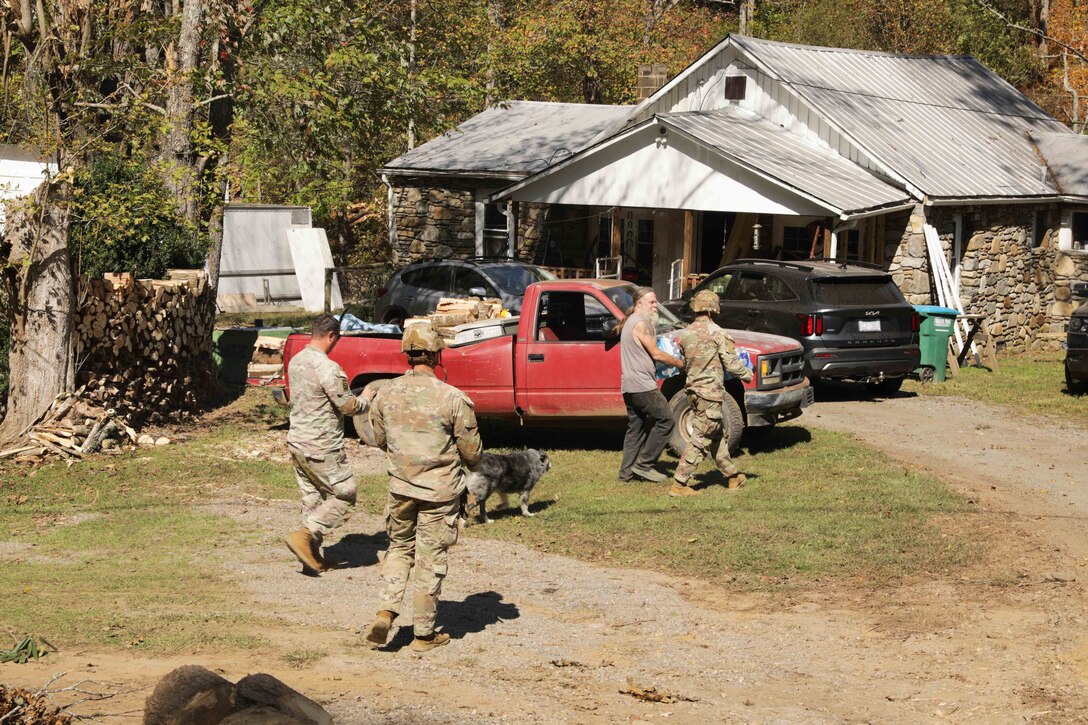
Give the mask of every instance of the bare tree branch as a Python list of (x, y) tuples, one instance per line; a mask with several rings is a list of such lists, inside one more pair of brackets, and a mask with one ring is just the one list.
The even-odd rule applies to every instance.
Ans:
[(1025, 26), (1013, 22), (1005, 15), (984, 0), (977, 0), (980, 6), (1003, 21), (1007, 27), (1028, 33), (1038, 38), (1055, 44), (1063, 48), (1077, 57), (1083, 62), (1088, 63), (1088, 56), (1082, 51), (1068, 44), (1063, 42), (1039, 29)]

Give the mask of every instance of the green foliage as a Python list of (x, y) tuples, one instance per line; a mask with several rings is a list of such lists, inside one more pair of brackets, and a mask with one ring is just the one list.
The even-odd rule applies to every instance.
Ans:
[(207, 240), (197, 229), (186, 224), (178, 214), (176, 203), (151, 165), (139, 157), (127, 158), (109, 154), (97, 157), (88, 168), (76, 174), (70, 233), (72, 252), (82, 273), (93, 276), (108, 272), (129, 272), (139, 277), (162, 278), (168, 268), (202, 266), (207, 248)]

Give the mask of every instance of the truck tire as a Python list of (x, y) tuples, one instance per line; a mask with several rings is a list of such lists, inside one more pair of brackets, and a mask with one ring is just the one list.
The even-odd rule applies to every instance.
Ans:
[(406, 313), (399, 308), (394, 307), (385, 314), (384, 324), (394, 324), (399, 327), (403, 328), (406, 317)]
[[(370, 446), (375, 446), (375, 441), (373, 429), (370, 419), (369, 410), (367, 412), (351, 416), (351, 421), (361, 443)], [(388, 383), (392, 379), (388, 378), (371, 380), (361, 391), (372, 390), (376, 393), (379, 389)]]
[[(691, 407), (688, 395), (681, 390), (669, 402), (675, 425), (669, 440), (669, 448), (678, 457), (682, 455), (691, 435)], [(730, 456), (738, 451), (745, 426), (744, 419), (739, 405), (731, 395), (726, 394), (722, 407), (723, 438), (728, 444)]]
[(1079, 380), (1073, 376), (1067, 364), (1064, 365), (1066, 386), (1067, 392), (1071, 394), (1082, 394), (1088, 391), (1088, 381), (1084, 380)]

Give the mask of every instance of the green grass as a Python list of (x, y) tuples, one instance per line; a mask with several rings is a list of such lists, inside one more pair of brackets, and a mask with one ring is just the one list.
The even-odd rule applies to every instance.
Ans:
[(1036, 352), (1016, 355), (1008, 354), (999, 356), (997, 372), (992, 372), (985, 368), (964, 367), (955, 378), (950, 377), (943, 383), (922, 384), (916, 381), (906, 381), (904, 391), (937, 396), (960, 396), (1005, 408), (1018, 413), (1056, 416), (1068, 422), (1088, 423), (1088, 395), (1070, 393), (1066, 390), (1063, 362), (1065, 353), (1050, 353)]
[(216, 317), (215, 322), (217, 326), (252, 326), (258, 318), (263, 321), (263, 325), (267, 327), (292, 327), (309, 329), (318, 314), (301, 310), (296, 311), (276, 312), (219, 313)]
[[(677, 500), (666, 496), (667, 485), (617, 483), (618, 450), (548, 450), (553, 467), (533, 492), (539, 514), (528, 520), (515, 515), (492, 516), (496, 523), (471, 527), (467, 535), (517, 541), (544, 551), (625, 566), (638, 567), (760, 588), (798, 579), (805, 581), (827, 578), (884, 581), (925, 572), (946, 572), (976, 559), (982, 550), (981, 540), (961, 533), (971, 530), (969, 506), (937, 479), (909, 471), (878, 452), (835, 433), (787, 426), (770, 434), (760, 445), (766, 451), (738, 458), (738, 464), (750, 475), (749, 483), (740, 491), (727, 491), (709, 462), (704, 462), (696, 478), (705, 482), (703, 496)], [(379, 510), (384, 482), (377, 476), (361, 482), (363, 506), (372, 511)]]
[[(485, 429), (485, 443), (495, 446), (533, 445), (549, 451), (554, 467), (533, 493), (535, 518), (499, 514), (495, 524), (469, 527), (467, 536), (517, 541), (540, 551), (706, 579), (746, 590), (804, 585), (816, 580), (861, 581), (867, 586), (923, 573), (945, 574), (975, 560), (985, 548), (972, 509), (937, 480), (914, 473), (842, 435), (790, 425), (773, 432), (760, 444), (761, 451), (737, 459), (752, 479), (743, 490), (728, 492), (706, 462), (696, 478), (710, 480), (704, 496), (679, 501), (665, 496), (665, 485), (617, 483), (619, 432), (580, 431), (575, 435), (535, 430)], [(267, 401), (267, 391), (253, 389), (189, 431), (187, 442), (113, 457), (99, 456), (70, 468), (58, 463), (36, 469), (5, 465), (0, 473), (0, 607), (8, 631), (43, 636), (60, 647), (89, 646), (165, 653), (264, 648), (262, 611), (237, 606), (246, 596), (226, 580), (218, 562), (224, 551), (268, 538), (269, 531), (239, 526), (208, 503), (246, 495), (293, 500), (298, 496), (290, 467), (261, 452), (282, 445), (287, 412)], [(386, 477), (375, 475), (360, 479), (360, 509), (377, 514), (384, 504)], [(319, 659), (324, 653), (299, 650), (282, 655), (301, 668)]]
[(234, 460), (223, 454), (269, 424), (270, 408), (260, 396), (249, 395), (231, 405), (232, 412), (208, 432), (193, 431), (193, 441), (114, 457), (97, 457), (69, 468), (59, 462), (36, 469), (6, 465), (0, 475), (0, 554), (9, 549), (0, 568), (0, 611), (4, 611), (3, 624), (12, 631), (40, 634), (60, 646), (105, 645), (159, 652), (217, 650), (263, 646), (258, 615), (237, 609), (239, 593), (225, 583), (215, 562), (224, 543), (248, 536), (227, 517), (195, 505), (223, 495), (225, 490), (263, 495), (284, 490), (294, 483), (289, 470), (262, 460)]

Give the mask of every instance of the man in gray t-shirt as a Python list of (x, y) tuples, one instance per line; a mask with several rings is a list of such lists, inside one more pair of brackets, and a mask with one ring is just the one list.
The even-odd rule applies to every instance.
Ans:
[(655, 361), (682, 369), (685, 362), (657, 348), (654, 330), (654, 320), (657, 303), (656, 295), (652, 289), (640, 286), (633, 294), (634, 306), (622, 325), (620, 339), (622, 373), (621, 388), (628, 415), (628, 427), (624, 442), (622, 461), (618, 476), (621, 481), (628, 482), (635, 477), (654, 482), (665, 481), (668, 477), (653, 468), (668, 441), (674, 424), (668, 404), (658, 388), (655, 376)]

